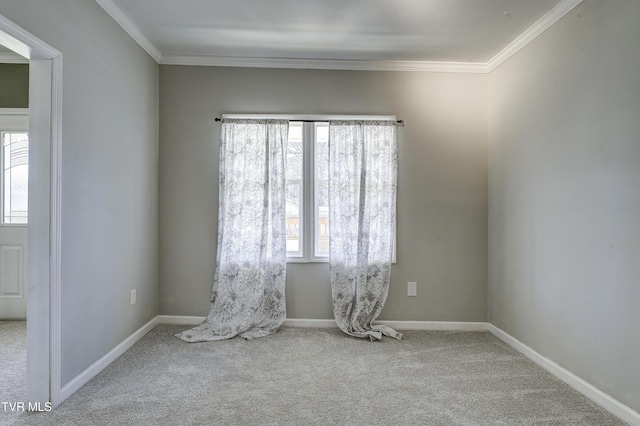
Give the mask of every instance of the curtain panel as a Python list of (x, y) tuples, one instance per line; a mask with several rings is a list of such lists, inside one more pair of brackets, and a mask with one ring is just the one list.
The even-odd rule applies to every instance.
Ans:
[(286, 318), (285, 295), (286, 261), (285, 186), (285, 160), (288, 135), (288, 120), (242, 120), (224, 119), (222, 125), (219, 152), (219, 204), (217, 258), (212, 291), (210, 311), (206, 319), (201, 325), (175, 335), (185, 341), (192, 342), (224, 340), (238, 335), (247, 339), (262, 337), (277, 331)]
[(372, 324), (383, 309), (388, 294), (395, 232), (397, 179), (397, 130), (395, 121), (331, 121), (329, 133), (330, 262), (331, 284), (334, 315), (338, 326), (347, 334), (376, 340), (385, 335), (400, 339), (403, 335), (387, 326)]

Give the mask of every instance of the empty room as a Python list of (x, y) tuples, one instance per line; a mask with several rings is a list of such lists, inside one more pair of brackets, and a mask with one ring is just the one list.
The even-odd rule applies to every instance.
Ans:
[(0, 0), (0, 425), (114, 424), (595, 425), (640, 425), (640, 51), (640, 2), (633, 0), (240, 0), (138, 1), (117, 0)]

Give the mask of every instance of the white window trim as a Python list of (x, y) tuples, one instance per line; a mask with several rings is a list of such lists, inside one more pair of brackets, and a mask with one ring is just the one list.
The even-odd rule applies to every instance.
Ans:
[[(397, 117), (393, 115), (326, 115), (304, 114), (221, 114), (222, 119), (245, 119), (266, 120), (271, 119), (276, 120), (325, 122), (334, 121), (354, 121), (358, 120), (367, 121), (396, 121)], [(315, 208), (305, 208), (301, 223), (303, 239), (303, 249), (301, 255), (287, 256), (286, 263), (329, 263), (329, 256), (315, 256), (315, 226), (304, 226), (315, 223)], [(315, 196), (314, 179), (305, 179), (305, 173), (303, 172), (304, 191), (304, 206), (313, 206), (315, 202)], [(311, 144), (309, 155), (304, 155), (303, 170), (314, 170), (315, 152), (315, 144)], [(305, 126), (303, 131), (311, 134), (304, 134), (303, 140), (315, 140), (315, 126)], [(396, 264), (397, 238), (397, 219), (394, 228), (394, 242), (392, 263)]]

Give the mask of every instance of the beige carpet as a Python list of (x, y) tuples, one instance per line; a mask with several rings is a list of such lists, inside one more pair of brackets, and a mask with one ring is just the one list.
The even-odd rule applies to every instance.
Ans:
[(620, 425), (625, 424), (564, 384), (488, 333), (482, 332), (437, 332), (407, 331), (403, 340), (384, 339), (377, 343), (349, 337), (337, 330), (285, 328), (275, 335), (251, 341), (236, 338), (228, 341), (190, 344), (175, 338), (174, 334), (188, 327), (158, 326), (109, 367), (51, 413), (27, 413), (20, 416), (16, 425), (563, 425)]
[(4, 411), (2, 402), (24, 402), (26, 394), (25, 384), (26, 380), (26, 321), (0, 321), (0, 426), (8, 425), (13, 423), (20, 413), (8, 410)]

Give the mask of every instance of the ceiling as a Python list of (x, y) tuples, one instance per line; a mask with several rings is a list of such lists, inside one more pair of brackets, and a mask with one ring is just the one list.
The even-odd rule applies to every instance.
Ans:
[(130, 26), (160, 63), (171, 63), (208, 61), (215, 66), (215, 60), (235, 60), (325, 61), (447, 63), (487, 64), (514, 41), (531, 30), (542, 30), (583, 0), (233, 0), (95, 0), (126, 29)]
[(271, 0), (186, 0), (176, 1), (162, 0), (111, 0), (125, 14), (163, 55), (185, 55), (230, 57), (345, 60), (486, 62), (558, 4), (560, 0)]
[(475, 72), (489, 72), (583, 0), (134, 0), (94, 0), (106, 11), (160, 64), (260, 66), (300, 68), (423, 70)]

